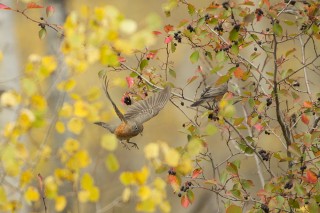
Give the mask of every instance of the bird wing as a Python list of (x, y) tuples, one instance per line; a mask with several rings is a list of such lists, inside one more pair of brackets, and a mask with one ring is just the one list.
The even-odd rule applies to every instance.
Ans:
[(102, 86), (107, 97), (113, 106), (114, 109), (117, 115), (120, 119), (122, 121), (126, 120), (125, 119), (124, 116), (120, 111), (116, 105), (111, 98), (110, 94), (108, 92), (108, 84), (107, 75), (105, 74), (100, 74), (99, 72), (99, 78), (102, 78), (103, 79)]
[(140, 101), (136, 102), (132, 105), (129, 108), (127, 112), (124, 116), (125, 120), (131, 120), (131, 119), (141, 124), (149, 120), (158, 114), (159, 112), (165, 105), (170, 98), (171, 92), (171, 87), (167, 86), (160, 92), (152, 96)]
[(209, 87), (204, 90), (200, 96), (200, 98), (206, 99), (207, 98), (213, 98), (215, 97), (224, 95), (227, 92), (228, 88), (228, 84), (226, 83), (218, 87)]

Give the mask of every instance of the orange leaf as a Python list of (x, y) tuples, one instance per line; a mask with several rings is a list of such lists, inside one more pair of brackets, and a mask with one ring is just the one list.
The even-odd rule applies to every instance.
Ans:
[(155, 36), (163, 34), (159, 31), (154, 31), (152, 32)]
[(189, 206), (190, 202), (187, 196), (188, 195), (183, 195), (181, 198), (181, 205), (185, 208), (187, 208)]
[(36, 8), (43, 8), (43, 6), (41, 6), (33, 2), (31, 2), (27, 4), (27, 8), (29, 9)]
[(0, 9), (11, 10), (11, 8), (1, 3), (0, 4)]
[(126, 81), (127, 81), (128, 88), (131, 88), (134, 84), (134, 79), (131, 77), (126, 77)]
[(198, 168), (194, 170), (192, 176), (193, 179), (197, 178), (200, 174), (202, 174), (203, 171), (201, 171), (203, 170)]
[(174, 27), (171, 25), (168, 25), (164, 26), (164, 29), (166, 33), (167, 33), (174, 30)]
[(237, 68), (236, 69), (234, 72), (235, 77), (239, 79), (242, 79), (244, 75), (244, 71), (239, 67)]
[(306, 173), (306, 180), (310, 183), (316, 183), (318, 179), (317, 175), (312, 171), (311, 170), (307, 170)]
[(178, 191), (180, 187), (180, 182), (176, 175), (168, 175), (168, 181), (173, 189), (174, 191)]
[(308, 101), (305, 101), (303, 104), (304, 107), (308, 108), (312, 108), (312, 102)]
[(269, 0), (263, 0), (264, 4), (265, 4), (269, 7), (267, 8), (270, 8), (270, 4)]
[(309, 118), (306, 114), (302, 114), (301, 119), (304, 124), (308, 125), (309, 123)]

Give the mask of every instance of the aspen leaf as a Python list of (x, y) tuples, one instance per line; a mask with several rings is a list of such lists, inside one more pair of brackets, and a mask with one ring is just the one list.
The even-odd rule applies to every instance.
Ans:
[(111, 153), (111, 154), (108, 155), (105, 162), (106, 164), (106, 166), (110, 172), (114, 172), (118, 170), (120, 166), (119, 167), (119, 163), (115, 155)]
[(74, 117), (70, 119), (67, 125), (69, 131), (77, 135), (81, 133), (84, 127), (84, 123), (82, 119)]
[(149, 176), (149, 172), (150, 173), (148, 168), (145, 165), (141, 170), (133, 173), (134, 178), (137, 183), (137, 184), (141, 185), (145, 184)]
[(86, 190), (82, 190), (78, 192), (78, 200), (83, 203), (87, 202), (89, 200), (90, 192)]
[(100, 197), (100, 191), (98, 187), (95, 186), (90, 189), (89, 190), (89, 201), (94, 202), (98, 201)]
[(164, 152), (165, 158), (165, 162), (171, 167), (176, 167), (178, 165), (180, 157), (180, 153), (176, 150), (172, 148), (170, 148), (165, 154)]
[(126, 186), (129, 185), (133, 184), (135, 182), (134, 180), (134, 176), (132, 172), (123, 172), (122, 174), (121, 172), (120, 179), (121, 183)]
[(74, 104), (74, 115), (75, 115), (82, 118), (87, 116), (89, 113), (88, 109), (89, 107), (87, 103), (81, 100), (77, 100)]
[(34, 177), (33, 172), (30, 170), (25, 170), (27, 171), (23, 171), (20, 177), (20, 186), (23, 188), (24, 187), (31, 182), (31, 181)]
[(126, 187), (123, 192), (122, 195), (122, 200), (124, 203), (128, 202), (131, 196), (131, 191), (129, 187)]
[(4, 190), (3, 186), (0, 186), (0, 205), (6, 203), (7, 202), (7, 198), (5, 188)]
[(55, 199), (55, 210), (59, 212), (61, 212), (66, 207), (67, 201), (65, 197), (63, 196), (57, 196)]
[(151, 191), (150, 187), (145, 185), (146, 186), (141, 186), (138, 191), (137, 193), (140, 199), (143, 201), (147, 200), (151, 195)]
[(129, 35), (134, 33), (135, 31), (136, 33), (137, 27), (137, 23), (134, 21), (130, 19), (126, 19), (121, 22), (119, 28), (120, 26), (120, 31), (121, 31), (126, 34)]
[(226, 213), (242, 213), (242, 208), (239, 206), (234, 205), (230, 205), (226, 210)]
[(61, 134), (65, 132), (65, 126), (63, 122), (59, 121), (57, 122), (56, 123), (55, 128), (57, 132)]
[(8, 91), (4, 92), (1, 96), (0, 102), (3, 107), (14, 107), (18, 105), (20, 103), (21, 99), (21, 98), (16, 92), (12, 91)]
[(27, 203), (31, 204), (31, 202), (33, 202), (38, 201), (40, 197), (39, 193), (35, 187), (29, 186), (31, 187), (28, 187), (24, 194), (24, 197)]
[(67, 138), (65, 142), (63, 147), (65, 150), (71, 154), (79, 150), (80, 145), (78, 141), (75, 139), (71, 138)]
[(155, 143), (149, 143), (149, 144), (145, 146), (144, 151), (145, 157), (150, 160), (151, 159), (158, 158), (159, 156), (159, 144)]
[(101, 146), (105, 149), (109, 151), (114, 151), (117, 147), (118, 146), (118, 142), (116, 136), (113, 134), (107, 133), (109, 134), (104, 134), (101, 139)]
[(34, 108), (40, 111), (45, 111), (47, 108), (47, 102), (43, 96), (35, 94), (35, 96), (34, 94), (31, 98), (31, 103)]

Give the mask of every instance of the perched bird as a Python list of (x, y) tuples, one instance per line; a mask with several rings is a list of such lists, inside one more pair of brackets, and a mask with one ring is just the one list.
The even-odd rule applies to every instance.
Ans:
[(221, 100), (221, 99), (228, 90), (228, 84), (227, 82), (217, 87), (209, 87), (205, 88), (203, 92), (201, 93), (200, 98), (191, 105), (191, 107), (195, 107), (201, 105), (203, 102), (208, 101), (213, 101), (217, 102)]
[(118, 108), (111, 98), (108, 92), (108, 83), (106, 75), (104, 77), (104, 85), (103, 87), (107, 97), (111, 103), (117, 115), (120, 119), (121, 123), (117, 125), (112, 125), (102, 122), (95, 122), (95, 124), (107, 129), (112, 133), (116, 135), (116, 136), (120, 141), (123, 144), (127, 147), (127, 145), (123, 143), (123, 140), (126, 140), (126, 142), (131, 144), (135, 147), (138, 148), (137, 144), (129, 141), (132, 137), (136, 136), (143, 131), (143, 123), (149, 120), (157, 115), (163, 108), (170, 98), (171, 92), (171, 88), (168, 86), (161, 91), (154, 95), (143, 100), (138, 101), (133, 104), (129, 107), (127, 112), (123, 115)]

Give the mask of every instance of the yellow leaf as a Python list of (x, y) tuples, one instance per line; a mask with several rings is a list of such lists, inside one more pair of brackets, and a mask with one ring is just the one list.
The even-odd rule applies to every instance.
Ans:
[(89, 201), (94, 202), (98, 201), (100, 197), (100, 193), (99, 188), (94, 186), (94, 188), (93, 186), (90, 190), (89, 188)]
[(81, 190), (83, 191), (79, 191), (78, 194), (78, 198), (80, 202), (84, 203), (88, 201), (90, 194), (90, 192), (86, 190)]
[(167, 201), (162, 201), (159, 206), (160, 206), (161, 211), (165, 213), (167, 213), (171, 212), (171, 206), (169, 202)]
[(77, 135), (81, 133), (84, 127), (84, 123), (82, 119), (80, 118), (74, 117), (70, 119), (67, 125), (68, 126), (68, 130), (73, 133)]
[(120, 176), (120, 180), (122, 184), (126, 186), (131, 184), (135, 183), (134, 177), (132, 172), (122, 172)]
[(92, 101), (96, 100), (100, 97), (101, 93), (100, 89), (101, 90), (99, 87), (92, 87), (92, 89), (91, 87), (86, 95), (88, 100), (88, 101)]
[(118, 144), (118, 142), (116, 136), (114, 134), (110, 134), (110, 133), (108, 134), (104, 134), (101, 139), (101, 146), (107, 150), (109, 151), (113, 151), (117, 148)]
[(6, 91), (1, 95), (0, 104), (1, 102), (1, 106), (6, 107), (14, 107), (18, 105), (21, 101), (21, 96), (17, 93), (14, 91)]
[(67, 152), (72, 153), (73, 153), (79, 150), (79, 146), (80, 146), (79, 142), (75, 139), (71, 138), (70, 138), (66, 139), (66, 140), (63, 147)]
[(203, 149), (204, 145), (203, 147), (203, 143), (200, 139), (194, 138), (192, 139), (191, 139), (187, 145), (187, 148), (188, 152), (191, 156), (195, 156), (199, 154)]
[(176, 169), (178, 171), (184, 175), (186, 175), (192, 171), (193, 170), (193, 166), (191, 165), (193, 165), (191, 159), (188, 157), (182, 157), (178, 166)]
[(47, 108), (47, 102), (43, 96), (39, 95), (33, 95), (31, 98), (31, 105), (36, 109), (40, 111), (45, 111)]
[(123, 192), (122, 195), (122, 202), (126, 203), (127, 202), (129, 201), (131, 195), (131, 191), (129, 187), (126, 187)]
[(25, 197), (26, 202), (30, 204), (32, 202), (38, 201), (40, 197), (39, 193), (35, 187), (31, 186), (29, 187), (28, 187), (24, 194), (24, 199)]
[(50, 199), (56, 198), (58, 191), (58, 186), (53, 176), (50, 176), (46, 177), (44, 182), (45, 190), (44, 189), (46, 197)]
[(24, 144), (20, 143), (18, 143), (15, 145), (17, 156), (20, 160), (21, 159), (25, 160), (26, 159), (29, 157), (29, 153), (27, 149)]
[(61, 134), (65, 132), (65, 126), (63, 122), (60, 121), (56, 122), (56, 123), (55, 127), (57, 132)]
[(41, 154), (41, 158), (44, 159), (48, 159), (51, 155), (51, 151), (52, 151), (50, 146), (48, 145), (44, 145), (42, 148)]
[(67, 103), (64, 103), (59, 113), (59, 116), (66, 118), (70, 117), (72, 114), (73, 110), (71, 105)]
[(57, 87), (59, 90), (68, 92), (72, 90), (75, 86), (76, 85), (76, 81), (73, 79), (68, 79), (70, 80), (63, 81), (58, 84)]
[(36, 82), (35, 83), (34, 79), (30, 78), (23, 78), (21, 81), (22, 90), (27, 96), (31, 96), (35, 94), (37, 91), (38, 90)]
[(20, 180), (20, 186), (23, 187), (31, 181), (33, 177), (33, 173), (29, 170), (24, 171), (21, 175)]
[(134, 21), (130, 19), (127, 19), (123, 20), (120, 24), (120, 31), (122, 31), (124, 33), (129, 35), (134, 33), (137, 29), (137, 23)]
[(57, 196), (55, 199), (55, 210), (59, 212), (65, 209), (67, 202), (66, 198), (63, 196)]
[(90, 174), (88, 173), (86, 173), (82, 176), (81, 181), (81, 187), (86, 190), (87, 190), (91, 189), (94, 185), (94, 181)]
[(107, 167), (110, 172), (114, 172), (118, 170), (120, 166), (119, 167), (119, 163), (115, 155), (111, 153), (111, 154), (108, 155), (106, 159), (106, 163), (105, 161)]
[(137, 193), (141, 201), (144, 201), (148, 199), (151, 195), (151, 191), (150, 187), (149, 187), (145, 185), (143, 186), (141, 186), (138, 191)]
[(145, 165), (141, 170), (141, 171), (134, 172), (133, 174), (135, 181), (136, 179), (137, 184), (141, 185), (145, 184), (147, 179), (148, 179), (149, 175), (149, 171), (147, 167)]
[(154, 187), (159, 190), (165, 190), (166, 184), (166, 182), (162, 179), (158, 177), (156, 177), (156, 178), (153, 182)]
[(62, 169), (58, 168), (56, 169), (55, 170), (55, 175), (58, 179), (67, 180), (72, 182), (75, 181), (75, 180), (77, 176), (78, 175), (74, 173), (68, 169)]
[(79, 117), (83, 117), (82, 118), (87, 116), (88, 114), (88, 104), (85, 102), (81, 100), (77, 100), (74, 105), (74, 114)]
[(139, 202), (136, 206), (136, 211), (151, 212), (153, 212), (157, 209), (155, 209), (156, 207), (155, 202), (152, 200), (147, 200), (145, 201)]
[(170, 148), (170, 150), (168, 152), (164, 153), (165, 157), (165, 162), (171, 167), (176, 167), (178, 165), (180, 157), (180, 153), (176, 150), (172, 148)]
[(150, 160), (151, 159), (158, 158), (159, 156), (159, 144), (155, 143), (149, 143), (144, 149), (144, 153), (146, 158)]
[(33, 113), (33, 112), (28, 109), (22, 109), (20, 112), (19, 119), (18, 117), (18, 122), (23, 129), (27, 129), (31, 127), (32, 123), (33, 122), (35, 121), (35, 117)]
[(7, 175), (12, 176), (17, 176), (20, 172), (20, 167), (21, 163), (17, 158), (17, 151), (15, 147), (11, 145), (7, 145), (3, 150), (2, 148), (1, 158), (2, 164)]
[(5, 189), (0, 185), (0, 205), (6, 203), (7, 202), (7, 198)]
[(0, 63), (3, 59), (3, 53), (4, 52), (0, 51)]
[(57, 67), (57, 63), (55, 58), (51, 56), (46, 56), (42, 58), (42, 65), (40, 69), (40, 73), (45, 77), (48, 77)]
[(91, 160), (89, 155), (87, 151), (85, 150), (80, 150), (71, 157), (66, 164), (68, 168), (77, 170), (81, 168), (85, 168), (87, 166), (91, 163)]

